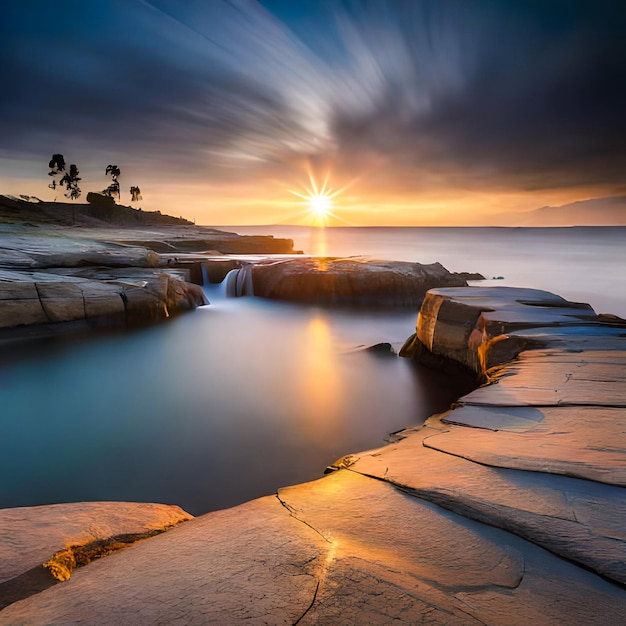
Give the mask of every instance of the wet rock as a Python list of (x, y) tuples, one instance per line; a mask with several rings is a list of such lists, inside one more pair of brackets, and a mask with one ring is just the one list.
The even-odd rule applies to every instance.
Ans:
[(221, 283), (229, 272), (234, 269), (239, 269), (245, 265), (245, 261), (235, 259), (213, 260), (204, 261), (203, 265), (206, 269), (207, 280), (211, 283)]
[(397, 356), (395, 351), (390, 343), (379, 343), (374, 345), (366, 347), (365, 351), (376, 356), (383, 357), (393, 357)]

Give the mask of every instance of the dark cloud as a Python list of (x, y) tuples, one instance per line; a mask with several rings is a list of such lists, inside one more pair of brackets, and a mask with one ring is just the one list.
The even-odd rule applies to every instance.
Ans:
[(0, 155), (48, 159), (51, 152), (89, 151), (94, 162), (104, 153), (148, 169), (163, 166), (187, 177), (220, 180), (250, 172), (266, 176), (284, 172), (302, 159), (334, 162), (347, 178), (368, 172), (368, 180), (413, 191), (432, 184), (527, 189), (594, 184), (619, 185), (626, 165), (626, 80), (625, 12), (620, 3), (564, 1), (477, 2), (456, 0), (376, 2), (217, 2), (159, 0), (67, 2), (62, 6), (34, 0), (7, 5), (0, 28), (0, 45), (6, 89), (0, 101)]
[[(419, 185), (419, 172), (437, 171), (447, 176), (446, 182), (463, 186), (493, 184), (521, 189), (592, 184), (621, 184), (626, 163), (626, 80), (626, 46), (623, 39), (624, 11), (613, 4), (598, 3), (596, 14), (591, 9), (591, 3), (547, 3), (550, 7), (525, 5), (527, 11), (509, 14), (494, 10), (490, 15), (470, 16), (464, 27), (478, 36), (470, 43), (475, 62), (464, 72), (462, 87), (434, 94), (430, 108), (407, 115), (406, 98), (407, 85), (388, 84), (376, 107), (365, 115), (355, 116), (348, 112), (338, 115), (333, 124), (344, 154), (366, 150), (385, 155), (405, 177)], [(415, 72), (406, 77), (414, 93), (420, 90), (420, 76)]]

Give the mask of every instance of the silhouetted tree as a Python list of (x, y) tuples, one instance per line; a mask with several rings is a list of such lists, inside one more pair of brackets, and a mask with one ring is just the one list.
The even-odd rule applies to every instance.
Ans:
[(56, 177), (60, 174), (65, 171), (65, 161), (63, 155), (59, 154), (53, 154), (49, 164), (51, 171), (47, 174), (53, 178), (52, 182), (48, 185), (50, 189), (56, 190), (57, 184)]
[[(63, 195), (73, 200), (81, 196), (81, 190), (78, 186), (78, 182), (82, 179), (78, 176), (79, 170), (75, 164), (71, 164), (70, 167), (69, 172), (66, 172), (59, 182), (60, 185), (66, 185), (67, 192)], [(60, 156), (59, 154), (54, 156)]]
[(120, 185), (118, 179), (120, 175), (120, 170), (117, 165), (112, 165), (110, 164), (106, 166), (105, 175), (110, 175), (112, 180), (111, 184), (102, 192), (105, 195), (112, 197), (113, 195), (117, 195), (119, 201), (120, 197)]
[(137, 186), (133, 186), (130, 188), (131, 198), (131, 202), (137, 202), (142, 200), (141, 192), (139, 187)]

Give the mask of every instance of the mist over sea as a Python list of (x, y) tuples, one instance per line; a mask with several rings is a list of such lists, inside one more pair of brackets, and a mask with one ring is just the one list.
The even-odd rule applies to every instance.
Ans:
[[(212, 305), (154, 327), (125, 332), (56, 340), (0, 358), (0, 403), (4, 433), (0, 441), (0, 508), (82, 500), (122, 500), (176, 503), (195, 515), (275, 492), (279, 487), (320, 477), (325, 466), (345, 454), (383, 445), (388, 433), (421, 423), (429, 414), (444, 409), (463, 391), (438, 373), (420, 369), (404, 359), (374, 354), (362, 348), (389, 341), (397, 349), (414, 330), (417, 311), (382, 312), (302, 306), (251, 298), (226, 298), (220, 284), (205, 287)], [(439, 261), (451, 271), (478, 271), (491, 279), (484, 284), (532, 287), (553, 291), (568, 298), (591, 303), (597, 311), (626, 315), (626, 228), (511, 229), (503, 228), (350, 228), (311, 229), (304, 227), (220, 227), (237, 232), (293, 237), (296, 246), (311, 254), (354, 255), (428, 263)]]
[(440, 262), (450, 271), (469, 271), (482, 273), (486, 278), (502, 276), (500, 281), (484, 281), (479, 284), (537, 288), (554, 292), (570, 300), (588, 302), (599, 313), (612, 313), (626, 318), (626, 227), (512, 228), (500, 227), (452, 228), (392, 227), (335, 227), (323, 229), (279, 225), (275, 226), (221, 226), (217, 228), (245, 234), (270, 234), (294, 239), (295, 246), (308, 254), (323, 254), (339, 256), (366, 255), (376, 258), (426, 263)]

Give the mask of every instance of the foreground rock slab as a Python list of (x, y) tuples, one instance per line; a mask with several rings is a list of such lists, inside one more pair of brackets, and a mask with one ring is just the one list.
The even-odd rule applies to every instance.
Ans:
[(527, 623), (592, 623), (601, 614), (606, 623), (618, 623), (624, 606), (622, 592), (611, 584), (511, 534), (477, 523), (401, 492), (392, 486), (345, 470), (315, 482), (280, 490), (277, 497), (266, 497), (227, 511), (208, 514), (76, 571), (70, 580), (8, 607), (0, 615), (0, 623), (129, 624), (151, 623), (184, 624), (371, 624), (391, 622), (449, 624), (517, 624), (522, 614)]
[(459, 400), (449, 411), (432, 417), (422, 426), (397, 433), (394, 444), (348, 456), (333, 464), (334, 471), (320, 480), (279, 490), (277, 495), (200, 517), (77, 570), (68, 581), (16, 601), (0, 612), (0, 624), (145, 624), (377, 624), (404, 623), (517, 625), (522, 624), (622, 624), (626, 613), (626, 513), (624, 411), (621, 401), (625, 370), (624, 321), (597, 315), (587, 306), (567, 302), (555, 295), (529, 290), (468, 288), (429, 291), (417, 323), (417, 344), (441, 357), (474, 369), (485, 385)]
[(72, 503), (8, 509), (0, 509), (0, 584), (41, 564), (56, 552), (72, 545), (82, 545), (120, 535), (132, 534), (137, 535), (150, 531), (166, 529), (192, 517), (177, 506), (116, 502), (94, 502), (90, 503)]
[[(532, 473), (494, 467), (440, 451), (437, 440), (440, 435), (461, 430), (450, 425), (442, 425), (439, 418), (431, 418), (424, 427), (403, 432), (401, 441), (383, 448), (352, 456), (346, 465), (352, 470), (388, 482), (419, 497), (436, 503), (461, 515), (510, 531), (568, 559), (621, 582), (626, 582), (626, 547), (622, 523), (626, 509), (626, 494), (622, 488), (541, 473), (537, 467)], [(470, 438), (467, 449), (472, 450)], [(465, 428), (469, 435), (474, 430)]]

